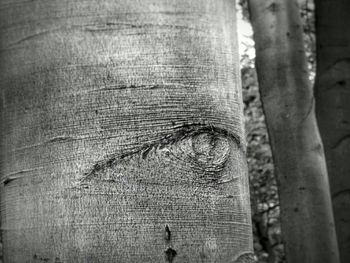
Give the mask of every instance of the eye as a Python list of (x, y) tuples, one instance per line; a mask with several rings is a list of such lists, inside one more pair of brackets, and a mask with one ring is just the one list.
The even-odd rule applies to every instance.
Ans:
[(177, 159), (180, 165), (188, 167), (195, 171), (199, 175), (208, 177), (219, 176), (219, 172), (223, 169), (231, 151), (231, 146), (230, 139), (219, 133), (210, 131), (199, 131), (184, 138), (178, 141), (169, 148), (168, 148), (172, 156)]
[(218, 134), (202, 133), (192, 136), (192, 148), (194, 156), (198, 162), (204, 165), (219, 165), (224, 163), (227, 159), (230, 152), (230, 147), (229, 140), (223, 136)]
[(202, 185), (213, 186), (232, 179), (232, 173), (237, 165), (237, 157), (235, 153), (240, 152), (238, 145), (234, 139), (226, 133), (219, 131), (215, 131), (207, 129), (204, 129), (187, 135), (174, 143), (170, 145), (164, 146), (168, 152), (168, 157), (169, 163), (178, 169), (182, 169), (187, 174), (192, 174), (192, 182), (197, 183)]
[(216, 129), (204, 127), (197, 128), (192, 128), (182, 129), (164, 137), (159, 140), (128, 152), (118, 155), (111, 156), (97, 163), (84, 177), (84, 181), (95, 180), (108, 183), (120, 183), (132, 180), (145, 183), (157, 183), (170, 185), (181, 184), (213, 186), (231, 181), (235, 173), (235, 167), (239, 158), (235, 154), (240, 151), (235, 138), (224, 131)]

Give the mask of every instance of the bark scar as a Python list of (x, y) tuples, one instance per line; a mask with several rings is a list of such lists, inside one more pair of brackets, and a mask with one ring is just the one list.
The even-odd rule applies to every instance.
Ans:
[(174, 128), (174, 132), (169, 134), (163, 135), (163, 137), (150, 143), (145, 144), (136, 149), (132, 149), (123, 153), (107, 156), (102, 160), (96, 162), (89, 170), (85, 172), (80, 180), (81, 183), (94, 177), (97, 173), (118, 163), (121, 159), (141, 153), (143, 159), (146, 159), (149, 152), (153, 149), (160, 149), (168, 145), (172, 145), (186, 138), (190, 137), (194, 137), (200, 134), (207, 134), (213, 136), (222, 136), (226, 138), (231, 138), (237, 145), (240, 150), (245, 154), (245, 149), (242, 144), (240, 139), (237, 135), (230, 132), (225, 129), (209, 125), (203, 124), (187, 124), (175, 127)]
[(177, 254), (176, 250), (175, 250), (170, 247), (168, 248), (167, 248), (165, 252), (166, 260), (167, 262), (172, 263)]
[(10, 183), (16, 180), (21, 179), (28, 173), (37, 170), (35, 169), (29, 169), (27, 170), (23, 170), (15, 172), (5, 175), (5, 178), (2, 183), (6, 186)]
[(166, 225), (165, 228), (165, 239), (168, 243), (171, 239), (171, 232), (168, 225)]

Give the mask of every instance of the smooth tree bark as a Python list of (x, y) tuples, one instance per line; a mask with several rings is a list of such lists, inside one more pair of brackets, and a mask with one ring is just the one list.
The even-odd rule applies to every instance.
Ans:
[(337, 233), (341, 262), (345, 263), (350, 262), (350, 30), (349, 32), (350, 18), (349, 14), (350, 6), (350, 2), (343, 0), (324, 1), (316, 0), (316, 35), (317, 67), (315, 88), (316, 106), (316, 111), (321, 135), (324, 145), (330, 183), (334, 215)]
[(256, 48), (256, 65), (261, 96), (271, 143), (280, 197), (281, 224), (285, 245), (287, 261), (291, 263), (297, 262), (301, 263), (338, 262), (338, 253), (325, 159), (314, 112), (314, 100), (312, 88), (309, 81), (302, 34), (302, 27), (297, 1), (271, 0), (266, 1), (250, 0), (249, 4)]
[(1, 168), (1, 216), (5, 262), (175, 262), (253, 262), (251, 224), (245, 150), (234, 0), (144, 0), (140, 1), (90, 0), (12, 1), (0, 0)]

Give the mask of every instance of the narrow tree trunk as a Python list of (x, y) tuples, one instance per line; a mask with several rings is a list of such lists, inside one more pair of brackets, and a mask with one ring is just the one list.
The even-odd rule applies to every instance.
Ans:
[(254, 37), (256, 45), (256, 64), (260, 89), (271, 143), (279, 188), (282, 230), (286, 248), (287, 261), (291, 263), (297, 262), (302, 263), (338, 262), (337, 247), (326, 168), (322, 145), (317, 126), (314, 113), (314, 101), (312, 89), (309, 81), (302, 36), (302, 30), (299, 12), (296, 1), (274, 0), (263, 1), (257, 0), (250, 0), (250, 13), (254, 31)]
[(350, 22), (350, 2), (345, 0), (320, 1), (316, 0), (316, 27), (317, 49), (317, 69), (315, 90), (316, 102), (316, 111), (321, 135), (323, 139), (331, 189), (333, 208), (337, 233), (341, 262), (345, 263), (350, 262), (350, 32), (349, 28)]
[(252, 239), (240, 86), (234, 0), (153, 0), (131, 1), (100, 0), (82, 1), (61, 0), (12, 2), (0, 0), (1, 144), (1, 214), (5, 262), (223, 262), (252, 262)]

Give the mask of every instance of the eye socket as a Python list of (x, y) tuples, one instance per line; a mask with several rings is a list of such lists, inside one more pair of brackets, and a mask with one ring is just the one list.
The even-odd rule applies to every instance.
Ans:
[(224, 163), (228, 157), (230, 152), (230, 145), (229, 140), (225, 137), (219, 134), (213, 134), (205, 132), (206, 133), (200, 133), (193, 136), (191, 140), (192, 142), (192, 146), (193, 154), (195, 158), (199, 163), (211, 165), (219, 165)]
[(191, 184), (196, 183), (200, 185), (213, 186), (215, 187), (223, 182), (230, 181), (235, 169), (236, 154), (232, 154), (238, 146), (232, 137), (220, 131), (202, 130), (191, 134), (177, 141), (168, 148), (170, 153), (169, 158), (169, 162), (180, 168), (184, 168), (185, 174), (192, 174)]
[(206, 177), (209, 181), (211, 177), (215, 180), (221, 176), (221, 172), (225, 167), (235, 143), (230, 136), (228, 136), (224, 133), (211, 130), (200, 130), (183, 137), (168, 148), (171, 155), (170, 158), (174, 158), (179, 162), (180, 166), (185, 166), (193, 170), (197, 174)]

